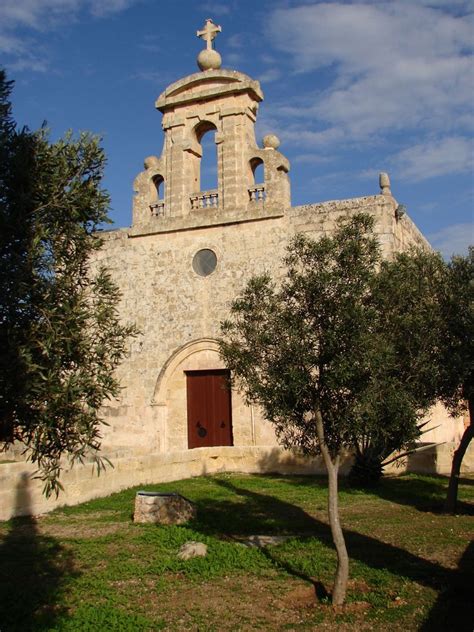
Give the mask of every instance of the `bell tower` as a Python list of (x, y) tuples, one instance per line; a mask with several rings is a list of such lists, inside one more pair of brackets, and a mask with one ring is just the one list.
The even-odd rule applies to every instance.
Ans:
[[(138, 175), (134, 183), (133, 228), (153, 231), (159, 222), (180, 217), (188, 226), (198, 221), (201, 225), (207, 216), (214, 221), (233, 213), (273, 210), (282, 212), (290, 206), (289, 161), (278, 151), (279, 140), (273, 133), (263, 138), (263, 147), (259, 147), (255, 138), (255, 125), (258, 108), (263, 96), (259, 83), (242, 73), (232, 70), (221, 69), (221, 56), (213, 47), (213, 41), (222, 28), (209, 19), (196, 35), (205, 41), (206, 47), (199, 54), (197, 60), (200, 71), (171, 84), (157, 99), (156, 107), (163, 115), (164, 145), (162, 155), (145, 158), (145, 170)], [(213, 134), (217, 156), (217, 189), (201, 190), (202, 137), (209, 132)], [(255, 170), (263, 164), (264, 182), (255, 182)]]

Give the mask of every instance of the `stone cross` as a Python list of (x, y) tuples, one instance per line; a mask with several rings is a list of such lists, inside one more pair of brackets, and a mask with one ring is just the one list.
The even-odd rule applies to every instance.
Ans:
[(201, 31), (197, 30), (197, 36), (201, 38), (206, 41), (206, 46), (207, 50), (212, 50), (212, 41), (216, 38), (217, 33), (221, 32), (221, 26), (217, 25), (213, 23), (212, 19), (206, 19), (205, 25)]

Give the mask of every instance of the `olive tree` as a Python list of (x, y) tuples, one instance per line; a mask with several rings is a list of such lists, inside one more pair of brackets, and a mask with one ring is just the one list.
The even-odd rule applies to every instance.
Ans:
[(361, 421), (360, 406), (373, 374), (373, 363), (376, 356), (372, 347), (372, 332), (377, 315), (371, 291), (380, 256), (378, 244), (372, 233), (372, 218), (362, 213), (341, 224), (332, 236), (325, 236), (316, 242), (300, 234), (291, 242), (285, 262), (288, 271), (278, 287), (267, 274), (251, 279), (240, 297), (233, 302), (230, 318), (222, 324), (221, 354), (247, 399), (260, 405), (266, 418), (274, 424), (277, 436), (283, 446), (298, 449), (308, 455), (322, 455), (328, 476), (328, 509), (330, 526), (338, 560), (332, 596), (334, 605), (342, 604), (345, 599), (349, 569), (349, 561), (339, 517), (338, 498), (338, 473), (344, 450), (352, 448), (357, 424)]
[[(473, 418), (474, 412), (474, 250), (471, 246), (467, 256), (454, 256), (447, 264), (439, 253), (423, 249), (414, 249), (398, 254), (391, 260), (382, 262), (380, 271), (375, 280), (373, 291), (381, 326), (386, 323), (384, 338), (389, 343), (395, 358), (395, 374), (399, 382), (398, 396), (411, 398), (417, 407), (420, 418), (439, 399), (452, 416), (468, 411), (470, 419), (459, 445), (454, 453), (446, 503), (446, 510), (455, 512), (458, 483), (463, 457), (474, 434)], [(388, 437), (395, 439), (397, 426), (403, 423), (405, 412), (410, 413), (410, 407), (403, 407), (390, 423), (371, 424), (367, 445), (361, 456), (357, 453), (356, 464), (361, 470), (371, 459), (373, 467), (395, 449), (397, 442), (383, 443), (385, 428), (389, 429)], [(390, 374), (384, 364), (382, 380), (374, 381), (373, 385), (382, 384), (385, 402)]]
[(126, 354), (128, 338), (136, 333), (133, 325), (121, 323), (117, 309), (121, 294), (104, 267), (91, 268), (91, 259), (102, 245), (96, 229), (108, 219), (109, 196), (101, 187), (105, 157), (97, 139), (85, 133), (76, 138), (70, 134), (55, 143), (50, 142), (45, 128), (35, 132), (17, 128), (12, 118), (9, 97), (12, 85), (1, 71), (0, 76), (0, 348), (0, 439), (5, 448), (15, 442), (23, 444), (28, 458), (37, 464), (47, 495), (62, 488), (59, 481), (63, 455), (69, 456), (72, 462), (92, 456), (100, 469), (105, 463), (100, 456), (100, 408), (105, 400), (118, 394), (119, 385), (113, 372)]
[(419, 449), (417, 442), (428, 422), (422, 420), (439, 396), (441, 316), (439, 295), (446, 282), (447, 266), (439, 254), (425, 248), (412, 248), (380, 263), (380, 268), (374, 277), (371, 290), (373, 304), (377, 315), (373, 325), (371, 347), (376, 356), (372, 366), (372, 378), (361, 400), (362, 423), (357, 424), (354, 438), (355, 460), (351, 473), (358, 483), (364, 484), (378, 482), (386, 465), (410, 452)]
[(474, 435), (474, 268), (474, 249), (471, 245), (467, 256), (454, 256), (448, 265), (447, 283), (440, 300), (442, 329), (438, 392), (443, 402), (453, 414), (459, 414), (467, 409), (469, 416), (469, 422), (464, 431), (460, 444), (454, 453), (446, 501), (446, 510), (453, 513), (456, 509), (458, 487), (461, 465), (466, 451)]

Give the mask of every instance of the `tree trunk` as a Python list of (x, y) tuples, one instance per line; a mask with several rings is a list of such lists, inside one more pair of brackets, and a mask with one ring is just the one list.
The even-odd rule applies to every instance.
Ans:
[(470, 422), (464, 432), (459, 446), (453, 456), (452, 466), (445, 505), (445, 510), (449, 513), (454, 513), (456, 512), (459, 478), (462, 461), (470, 442), (474, 435), (474, 426), (473, 422), (474, 408), (474, 402), (470, 398), (468, 406), (470, 418)]
[(328, 510), (330, 526), (333, 540), (336, 550), (338, 559), (332, 594), (332, 601), (333, 605), (341, 605), (345, 602), (349, 573), (349, 561), (343, 533), (340, 523), (338, 501), (338, 472), (340, 457), (339, 453), (333, 461), (325, 442), (324, 430), (321, 413), (316, 410), (316, 422), (318, 437), (323, 458), (328, 474)]

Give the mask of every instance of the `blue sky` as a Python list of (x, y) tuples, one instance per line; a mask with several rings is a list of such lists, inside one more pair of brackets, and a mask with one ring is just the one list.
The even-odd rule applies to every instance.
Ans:
[(208, 16), (223, 27), (215, 42), (225, 67), (239, 70), (260, 81), (266, 98), (258, 110), (257, 139), (272, 131), (282, 139), (280, 150), (290, 159), (293, 205), (374, 194), (378, 192), (378, 172), (389, 172), (394, 195), (435, 247), (447, 255), (465, 252), (469, 243), (474, 243), (473, 226), (474, 186), (472, 133), (474, 124), (473, 1), (414, 0), (339, 2), (259, 0), (198, 1), (190, 0), (2, 0), (0, 4), (0, 60), (16, 83), (13, 95), (14, 115), (19, 124), (37, 128), (46, 119), (54, 140), (68, 130), (89, 130), (102, 136), (108, 162), (104, 185), (112, 196), (111, 216), (117, 227), (131, 223), (132, 182), (147, 155), (162, 153), (161, 114), (154, 109), (155, 99), (169, 83), (197, 71), (195, 59), (203, 44), (195, 35)]

